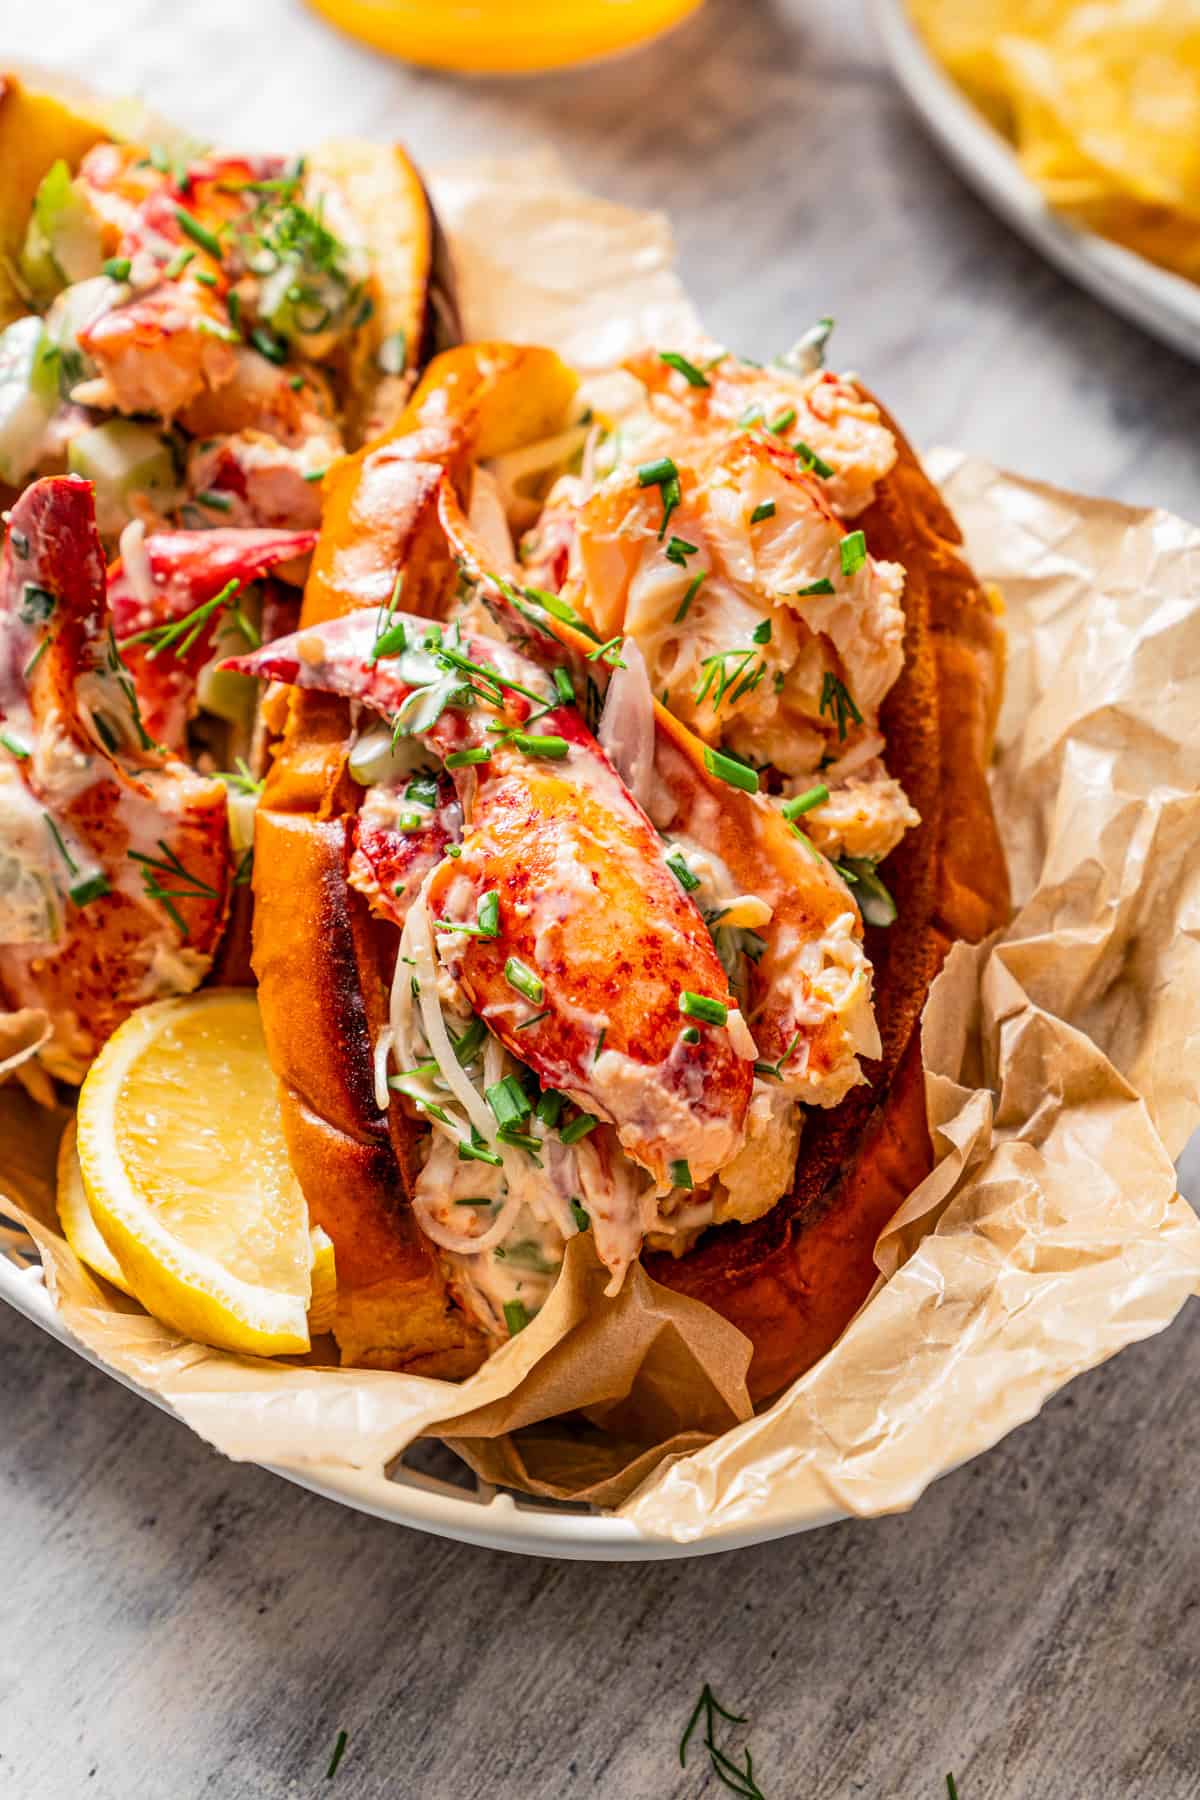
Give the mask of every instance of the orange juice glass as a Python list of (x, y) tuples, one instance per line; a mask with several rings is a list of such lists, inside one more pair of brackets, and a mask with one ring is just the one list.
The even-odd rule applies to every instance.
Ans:
[(618, 52), (649, 40), (696, 10), (702, 0), (473, 0), (309, 0), (314, 9), (343, 30), (378, 49), (421, 65), (464, 72), (513, 73), (555, 68)]

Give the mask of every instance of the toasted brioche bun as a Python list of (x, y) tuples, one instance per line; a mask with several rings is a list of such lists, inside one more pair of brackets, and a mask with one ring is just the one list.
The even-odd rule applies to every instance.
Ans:
[(683, 1259), (660, 1254), (644, 1259), (653, 1278), (712, 1306), (745, 1333), (755, 1346), (749, 1381), (756, 1400), (777, 1392), (831, 1348), (877, 1279), (872, 1250), (882, 1227), (932, 1166), (920, 1059), (919, 1020), (930, 985), (954, 939), (977, 940), (1007, 920), (1009, 909), (1007, 872), (986, 780), (1002, 686), (1005, 641), (994, 605), (960, 554), (962, 534), (893, 419), (879, 408), (897, 441), (898, 461), (859, 524), (874, 556), (905, 565), (905, 664), (881, 711), (889, 767), (921, 814), (921, 825), (908, 833), (884, 865), (899, 916), (888, 929), (866, 928), (883, 1054), (864, 1068), (870, 1085), (854, 1089), (835, 1109), (807, 1111), (793, 1193), (752, 1225), (711, 1229)]
[(355, 788), (345, 770), (350, 725), (345, 703), (307, 694), (292, 697), (284, 734), (257, 813), (255, 845), (254, 965), (268, 1053), (279, 1081), (284, 1128), (293, 1167), (309, 1203), (311, 1218), (332, 1238), (337, 1256), (338, 1303), (334, 1329), (345, 1362), (452, 1377), (468, 1374), (486, 1355), (485, 1341), (447, 1296), (434, 1250), (410, 1213), (411, 1143), (404, 1118), (393, 1105), (390, 1118), (376, 1106), (372, 1071), (374, 1037), (386, 1017), (390, 967), (385, 968), (377, 929), (362, 898), (346, 881)]
[[(960, 534), (906, 441), (884, 414), (897, 439), (899, 461), (860, 520), (873, 554), (907, 568), (905, 666), (882, 711), (890, 766), (923, 818), (888, 860), (885, 873), (900, 914), (889, 930), (867, 929), (883, 1052), (866, 1070), (869, 1080), (834, 1108), (808, 1114), (793, 1193), (752, 1225), (713, 1228), (684, 1257), (647, 1256), (655, 1279), (706, 1302), (737, 1325), (755, 1345), (750, 1380), (756, 1398), (776, 1392), (829, 1349), (872, 1288), (878, 1232), (931, 1165), (917, 1027), (929, 986), (955, 938), (979, 939), (1008, 916), (1007, 876), (985, 782), (1003, 669), (1002, 633), (992, 604), (959, 554)], [(409, 1208), (417, 1132), (393, 1101), (386, 1119), (374, 1103), (370, 1050), (385, 1013), (391, 959), (361, 897), (348, 886), (346, 835), (357, 792), (345, 772), (350, 727), (347, 703), (295, 691), (282, 702), (288, 722), (260, 809), (255, 864), (255, 962), (269, 1050), (281, 1079), (288, 1144), (315, 1217), (335, 1241), (339, 1274), (338, 1338), (345, 1361), (455, 1375), (478, 1365), (487, 1346), (455, 1307)], [(475, 456), (552, 431), (570, 392), (562, 366), (544, 350), (468, 345), (436, 361), (392, 439), (338, 465), (327, 482), (326, 524), (314, 558), (302, 616), (305, 625), (387, 598), (397, 555), (412, 558), (405, 599), (411, 610), (435, 612), (445, 560), (415, 463), (438, 460), (458, 483)]]

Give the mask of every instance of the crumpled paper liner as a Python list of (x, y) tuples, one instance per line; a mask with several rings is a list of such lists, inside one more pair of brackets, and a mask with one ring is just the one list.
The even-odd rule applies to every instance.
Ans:
[[(1199, 1116), (1194, 1055), (1200, 1012), (1200, 870), (1190, 852), (1200, 836), (1200, 531), (1166, 516), (1080, 499), (948, 454), (935, 463), (980, 574), (1003, 585), (1009, 609), (1011, 676), (1000, 732), (994, 790), (1018, 905), (1011, 926), (984, 946), (955, 946), (922, 1020), (927, 1102), (938, 1163), (880, 1237), (878, 1286), (830, 1354), (758, 1418), (746, 1399), (747, 1340), (705, 1306), (657, 1286), (638, 1268), (612, 1301), (587, 1238), (573, 1240), (552, 1298), (528, 1328), (463, 1384), (321, 1365), (321, 1350), (288, 1364), (231, 1356), (180, 1339), (81, 1267), (56, 1229), (48, 1116), (12, 1086), (0, 1094), (0, 1190), (42, 1250), (48, 1283), (67, 1324), (96, 1355), (165, 1399), (200, 1433), (231, 1456), (281, 1464), (382, 1469), (422, 1432), (446, 1437), (486, 1479), (549, 1495), (617, 1506), (646, 1533), (690, 1542), (724, 1528), (788, 1529), (838, 1510), (866, 1515), (908, 1507), (931, 1480), (1024, 1421), (1068, 1378), (1165, 1325), (1200, 1283), (1200, 1223), (1176, 1193), (1172, 1162)], [(553, 343), (577, 362), (597, 367), (647, 341), (687, 343), (697, 325), (671, 271), (664, 225), (581, 195), (539, 157), (452, 171), (432, 184), (463, 274), (469, 332)]]

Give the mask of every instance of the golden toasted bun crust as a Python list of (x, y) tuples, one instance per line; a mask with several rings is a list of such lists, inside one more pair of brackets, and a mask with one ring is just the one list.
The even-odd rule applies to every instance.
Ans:
[(344, 766), (348, 720), (345, 703), (309, 694), (293, 696), (283, 744), (267, 783), (256, 821), (254, 963), (268, 1053), (279, 1080), (283, 1120), (291, 1160), (315, 1223), (326, 1229), (336, 1248), (339, 1306), (334, 1329), (345, 1363), (411, 1370), (453, 1378), (469, 1373), (486, 1354), (483, 1339), (449, 1301), (433, 1247), (418, 1229), (407, 1200), (412, 1174), (406, 1124), (379, 1111), (372, 1074), (374, 1036), (386, 1017), (386, 972), (375, 925), (361, 897), (348, 885), (349, 833), (354, 804)]
[(1007, 920), (1009, 882), (985, 779), (1003, 676), (1003, 634), (991, 601), (961, 556), (959, 530), (896, 424), (880, 409), (898, 441), (899, 461), (860, 520), (873, 556), (905, 565), (905, 668), (882, 709), (889, 771), (901, 781), (923, 819), (886, 862), (884, 873), (898, 906), (898, 920), (887, 930), (867, 928), (883, 1052), (866, 1070), (870, 1082), (829, 1111), (810, 1110), (803, 1128), (795, 1191), (757, 1222), (711, 1231), (681, 1260), (662, 1254), (645, 1259), (654, 1279), (704, 1301), (735, 1323), (755, 1344), (749, 1382), (756, 1399), (777, 1392), (829, 1350), (869, 1292), (877, 1275), (871, 1252), (880, 1230), (933, 1163), (925, 1116), (918, 1023), (931, 982), (955, 938), (976, 940)]

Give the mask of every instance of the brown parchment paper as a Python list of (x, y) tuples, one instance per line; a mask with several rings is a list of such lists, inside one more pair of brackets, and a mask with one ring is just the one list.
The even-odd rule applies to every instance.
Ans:
[[(587, 1238), (573, 1240), (555, 1293), (531, 1325), (464, 1384), (322, 1365), (330, 1345), (288, 1364), (231, 1356), (180, 1339), (79, 1265), (59, 1233), (53, 1207), (53, 1145), (60, 1124), (12, 1084), (0, 1092), (0, 1194), (40, 1247), (50, 1289), (71, 1332), (107, 1363), (167, 1400), (197, 1431), (230, 1456), (299, 1467), (383, 1469), (420, 1433), (444, 1435), (488, 1481), (619, 1507), (646, 1533), (689, 1542), (730, 1527), (781, 1529), (841, 1511), (870, 1514), (907, 1507), (930, 1481), (1027, 1418), (1069, 1377), (1167, 1324), (1200, 1282), (1200, 1223), (1176, 1193), (1172, 1161), (1196, 1122), (1200, 972), (1200, 531), (1168, 516), (1077, 498), (943, 452), (933, 462), (980, 574), (1002, 585), (1008, 605), (1012, 667), (998, 745), (995, 791), (1018, 909), (1008, 930), (982, 947), (956, 947), (930, 995), (923, 1023), (927, 1105), (939, 1162), (879, 1240), (879, 1284), (833, 1351), (763, 1415), (752, 1417), (745, 1385), (748, 1341), (704, 1306), (659, 1287), (637, 1268), (612, 1300)], [(686, 344), (699, 327), (673, 273), (665, 222), (583, 196), (542, 154), (450, 170), (432, 184), (461, 271), (468, 333), (550, 342), (583, 366), (602, 366), (649, 341)]]

